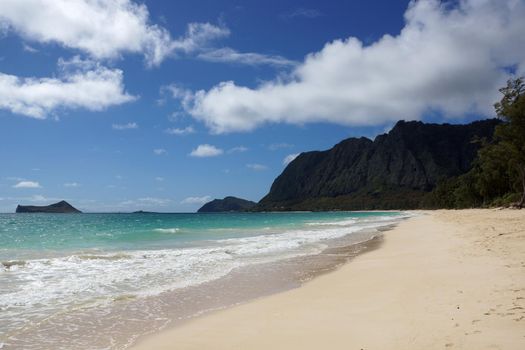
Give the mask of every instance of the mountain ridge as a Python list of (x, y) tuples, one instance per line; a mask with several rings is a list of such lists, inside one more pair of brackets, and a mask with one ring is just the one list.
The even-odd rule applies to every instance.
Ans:
[(470, 169), (480, 147), (476, 139), (491, 139), (496, 125), (501, 122), (496, 119), (489, 119), (465, 124), (427, 124), (416, 121), (399, 121), (390, 132), (378, 136), (373, 140), (363, 137), (345, 139), (328, 150), (302, 153), (290, 163), (274, 181), (269, 192), (254, 209), (255, 211), (294, 210), (339, 210), (394, 209), (413, 209), (425, 207), (428, 193), (433, 190), (440, 181), (465, 173)]

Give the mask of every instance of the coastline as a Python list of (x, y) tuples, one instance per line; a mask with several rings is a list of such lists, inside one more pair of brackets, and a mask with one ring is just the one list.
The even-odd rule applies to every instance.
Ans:
[[(203, 231), (202, 227), (192, 230), (187, 221), (195, 220), (193, 216), (160, 218), (153, 216), (139, 216), (127, 215), (114, 222), (115, 215), (87, 218), (81, 216), (69, 217), (61, 229), (68, 234), (60, 236), (72, 240), (94, 234), (83, 230), (77, 234), (74, 228), (85, 227), (87, 221), (95, 229), (105, 229), (124, 234), (123, 242), (128, 242), (126, 235), (141, 233), (136, 250), (111, 243), (106, 250), (80, 251), (76, 248), (44, 256), (22, 255), (15, 265), (10, 260), (0, 257), (0, 267), (6, 269), (0, 279), (16, 289), (18, 273), (34, 277), (30, 282), (44, 277), (50, 284), (39, 293), (0, 293), (0, 307), (8, 304), (8, 311), (0, 316), (0, 348), (13, 349), (100, 349), (104, 348), (124, 349), (147, 336), (168, 328), (186, 324), (188, 320), (302, 286), (305, 282), (319, 275), (332, 271), (357, 255), (381, 244), (382, 231), (389, 229), (405, 217), (401, 212), (396, 214), (345, 213), (287, 214), (283, 217), (267, 214), (259, 214), (253, 217), (226, 214), (203, 222), (210, 227), (205, 237), (215, 238), (198, 243), (199, 236), (190, 236)], [(39, 227), (54, 227), (56, 218), (62, 224), (62, 217), (36, 215), (17, 217), (19, 227), (23, 228), (33, 223), (32, 219), (38, 218)], [(74, 276), (84, 276), (84, 280), (108, 288), (96, 298), (80, 294), (86, 291)], [(9, 307), (14, 302), (24, 306), (37, 298), (51, 301), (46, 304), (40, 301), (25, 314), (22, 307)], [(251, 222), (240, 237), (236, 235), (235, 223), (241, 221)], [(172, 248), (154, 249), (156, 237), (172, 243)], [(177, 288), (163, 290), (165, 281), (187, 284)], [(53, 296), (60, 292), (58, 312), (54, 310)], [(229, 230), (225, 233), (215, 227), (217, 219)], [(132, 232), (125, 230), (130, 219), (136, 229)], [(99, 223), (110, 222), (109, 229)], [(185, 238), (187, 242), (178, 242), (179, 237)], [(264, 220), (263, 226), (253, 221)], [(70, 286), (64, 293), (63, 284)], [(116, 290), (109, 290), (108, 286), (114, 286)], [(62, 284), (53, 283), (53, 278)]]
[(317, 349), (330, 344), (330, 349), (422, 349), (463, 348), (474, 349), (523, 349), (525, 344), (525, 218), (522, 211), (485, 209), (456, 211), (419, 211), (420, 215), (401, 222), (394, 229), (384, 232), (383, 242), (379, 248), (359, 255), (335, 271), (320, 276), (297, 288), (193, 319), (177, 327), (169, 328), (139, 341), (132, 349), (265, 349), (269, 348), (306, 349)]

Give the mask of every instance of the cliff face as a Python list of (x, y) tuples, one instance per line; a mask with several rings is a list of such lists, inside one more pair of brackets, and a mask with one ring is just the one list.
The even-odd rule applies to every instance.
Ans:
[(247, 211), (253, 208), (257, 203), (239, 198), (229, 196), (222, 199), (216, 199), (203, 205), (198, 211), (199, 213), (210, 212), (230, 212)]
[(80, 213), (82, 212), (75, 208), (65, 201), (60, 201), (60, 202), (46, 206), (26, 206), (18, 205), (16, 209), (16, 213)]
[(339, 209), (351, 210), (362, 209), (389, 209), (416, 208), (421, 206), (426, 194), (433, 189), (440, 180), (467, 172), (480, 145), (471, 141), (475, 138), (491, 138), (495, 127), (500, 122), (495, 119), (475, 122), (466, 125), (432, 124), (425, 124), (421, 122), (398, 122), (388, 134), (377, 136), (374, 141), (364, 138), (349, 138), (339, 143), (329, 150), (303, 153), (290, 163), (280, 176), (274, 182), (269, 193), (259, 203), (256, 210), (316, 210)]

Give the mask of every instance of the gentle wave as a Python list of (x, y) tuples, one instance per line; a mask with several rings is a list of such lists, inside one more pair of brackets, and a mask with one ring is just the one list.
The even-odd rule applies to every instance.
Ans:
[(356, 231), (377, 226), (377, 224), (368, 224), (349, 227), (328, 227), (321, 229), (291, 230), (275, 234), (266, 234), (248, 237), (217, 240), (211, 247), (188, 248), (136, 251), (128, 251), (124, 253), (100, 254), (82, 254), (56, 258), (31, 260), (23, 262), (3, 262), (4, 266), (16, 265), (21, 273), (18, 278), (19, 287), (13, 292), (0, 294), (0, 307), (32, 307), (37, 304), (44, 305), (68, 304), (93, 299), (99, 296), (114, 297), (128, 293), (144, 296), (200, 283), (223, 276), (234, 268), (248, 263), (272, 261), (289, 257), (317, 253), (324, 249), (323, 241), (340, 237)]
[[(17, 320), (20, 326), (37, 317), (45, 317), (60, 310), (92, 306), (155, 295), (172, 290), (200, 284), (223, 277), (238, 267), (319, 253), (327, 247), (327, 241), (366, 229), (377, 229), (394, 223), (405, 216), (378, 216), (371, 218), (366, 218), (326, 221), (314, 221), (306, 223), (300, 228), (288, 229), (269, 227), (260, 228), (258, 234), (236, 238), (202, 241), (198, 247), (182, 247), (169, 249), (147, 250), (130, 250), (91, 254), (85, 251), (67, 256), (42, 259), (3, 261), (4, 269), (0, 269), (0, 278), (9, 281), (6, 289), (0, 292), (0, 325), (2, 320)], [(180, 228), (156, 228), (154, 232), (171, 233), (178, 233)]]
[(351, 219), (347, 220), (336, 221), (320, 222), (312, 222), (306, 223), (306, 225), (311, 226), (348, 226), (353, 224), (357, 222), (358, 221), (354, 219)]
[(180, 229), (178, 228), (158, 228), (154, 229), (155, 232), (166, 233), (175, 233), (180, 232)]
[(117, 253), (119, 254), (101, 255), (91, 255), (93, 254), (78, 255), (78, 258), (82, 260), (98, 260), (96, 259), (112, 261), (116, 260), (127, 259), (133, 258), (132, 257), (132, 256), (128, 254), (122, 253)]

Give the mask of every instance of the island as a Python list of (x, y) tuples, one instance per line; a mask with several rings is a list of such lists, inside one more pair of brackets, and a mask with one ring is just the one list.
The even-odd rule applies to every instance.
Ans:
[(64, 200), (50, 205), (44, 206), (30, 206), (18, 205), (16, 209), (16, 213), (80, 213), (82, 212), (71, 205)]
[(255, 207), (256, 203), (252, 201), (247, 200), (231, 196), (228, 196), (222, 199), (215, 199), (203, 205), (198, 211), (198, 213), (221, 212), (237, 212), (248, 211)]

